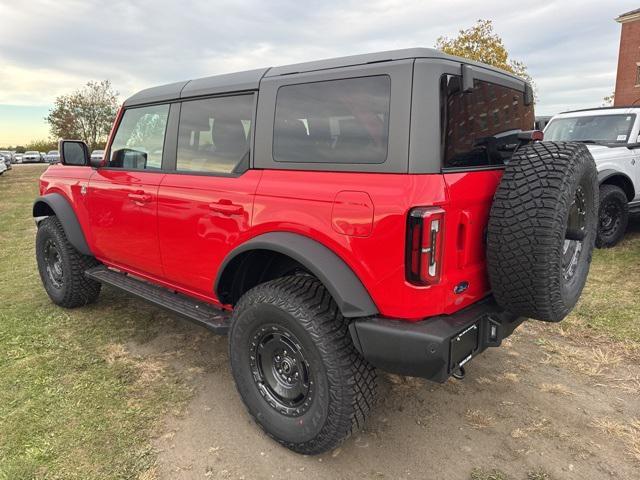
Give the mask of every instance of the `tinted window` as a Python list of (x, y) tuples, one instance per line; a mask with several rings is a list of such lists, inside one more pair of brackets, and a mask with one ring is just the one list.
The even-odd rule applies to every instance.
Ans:
[(164, 139), (169, 109), (169, 105), (158, 105), (146, 107), (127, 109), (124, 113), (113, 142), (108, 166), (114, 168), (137, 169), (161, 169)]
[(473, 91), (464, 93), (460, 76), (446, 75), (441, 78), (441, 119), (445, 167), (468, 167), (494, 165), (501, 165), (510, 158), (518, 144), (517, 132), (532, 129), (534, 124), (533, 105), (525, 105), (523, 92), (492, 83), (475, 80)]
[(250, 143), (250, 132), (253, 107), (253, 95), (241, 95), (243, 96), (224, 97), (184, 102), (181, 109), (179, 132), (177, 162), (177, 170), (184, 171), (222, 173), (238, 173), (247, 169), (249, 165)]
[(383, 163), (387, 156), (389, 124), (390, 79), (387, 75), (283, 86), (277, 93), (273, 145), (273, 153), (275, 161), (284, 162), (359, 164), (368, 163)]
[(589, 141), (605, 143), (626, 143), (628, 139), (635, 121), (635, 114), (609, 114), (607, 115), (596, 115), (556, 118), (550, 122), (545, 131), (545, 140), (558, 141)]

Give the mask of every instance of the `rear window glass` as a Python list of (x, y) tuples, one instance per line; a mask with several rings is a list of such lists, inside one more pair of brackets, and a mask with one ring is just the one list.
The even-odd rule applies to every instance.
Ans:
[(177, 159), (177, 171), (227, 174), (244, 172), (249, 166), (251, 121), (253, 112), (254, 95), (242, 95), (189, 101), (182, 104), (180, 119)]
[(441, 82), (441, 113), (443, 153), (443, 163), (445, 168), (480, 167), (494, 165), (502, 165), (509, 160), (518, 144), (517, 132), (533, 129), (535, 119), (532, 105), (525, 105), (523, 92), (496, 84), (474, 79), (474, 89), (469, 92), (462, 92), (462, 80), (460, 76), (444, 75)]
[(273, 145), (274, 160), (280, 162), (351, 164), (384, 163), (387, 156), (389, 127), (390, 80), (389, 76), (374, 76), (283, 86), (277, 92)]

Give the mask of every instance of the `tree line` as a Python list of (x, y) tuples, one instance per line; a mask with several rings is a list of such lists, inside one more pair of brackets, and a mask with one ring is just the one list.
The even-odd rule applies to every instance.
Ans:
[(58, 148), (58, 138), (83, 140), (89, 146), (90, 150), (104, 148), (119, 105), (119, 94), (113, 88), (109, 79), (98, 82), (90, 81), (83, 87), (67, 95), (62, 95), (56, 98), (53, 105), (45, 119), (49, 125), (51, 135), (49, 139), (34, 140), (26, 144), (2, 149), (14, 150), (18, 153), (31, 150), (47, 152)]

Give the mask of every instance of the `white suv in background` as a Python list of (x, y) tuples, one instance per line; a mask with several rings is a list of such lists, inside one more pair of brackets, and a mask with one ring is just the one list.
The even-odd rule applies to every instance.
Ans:
[(596, 245), (601, 248), (611, 247), (618, 243), (624, 235), (630, 213), (640, 213), (640, 107), (605, 107), (592, 109), (564, 112), (554, 116), (546, 126), (544, 132), (544, 139), (551, 141), (577, 141), (586, 143), (597, 165), (600, 188), (599, 226)]

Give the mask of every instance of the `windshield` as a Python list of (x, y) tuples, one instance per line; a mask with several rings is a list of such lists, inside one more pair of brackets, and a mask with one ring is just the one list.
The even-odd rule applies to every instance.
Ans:
[(626, 143), (628, 139), (635, 120), (635, 114), (616, 114), (614, 115), (600, 115), (556, 118), (549, 123), (544, 132), (544, 139), (551, 141), (589, 141), (605, 143)]
[(35, 151), (28, 151), (24, 154), (27, 155), (39, 155), (39, 152)]
[(58, 151), (50, 151), (49, 150), (48, 155), (58, 155)]

